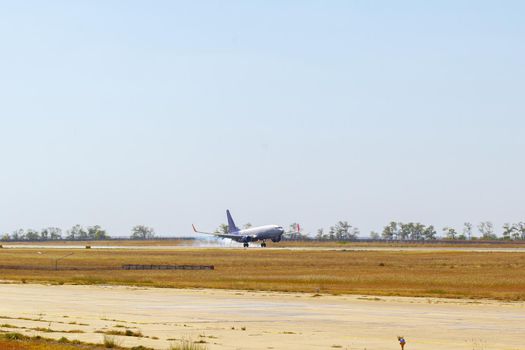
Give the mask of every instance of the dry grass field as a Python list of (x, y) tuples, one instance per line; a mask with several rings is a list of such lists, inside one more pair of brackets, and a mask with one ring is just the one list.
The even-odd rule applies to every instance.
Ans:
[(94, 346), (68, 345), (56, 343), (42, 342), (31, 340), (24, 341), (20, 341), (0, 340), (0, 349), (5, 350), (71, 350), (88, 349), (92, 350), (97, 349), (105, 349), (105, 347), (101, 346), (98, 347)]
[(82, 268), (117, 268), (124, 264), (191, 264), (214, 265), (216, 270), (206, 271), (137, 271), (103, 270), (78, 271), (64, 270), (0, 269), (0, 279), (27, 282), (43, 282), (77, 284), (115, 284), (185, 288), (209, 288), (300, 292), (313, 293), (418, 296), (466, 298), (487, 298), (505, 300), (525, 300), (525, 253), (506, 252), (396, 251), (310, 251), (247, 249), (188, 249), (166, 250), (125, 250), (0, 249), (0, 266), (28, 266), (53, 267), (55, 259), (70, 252), (75, 254), (60, 261), (59, 268), (73, 267)]
[(102, 345), (87, 344), (83, 344), (79, 342), (59, 341), (37, 337), (30, 337), (24, 336), (18, 333), (7, 333), (3, 334), (0, 334), (0, 349), (5, 350), (85, 350), (89, 349), (94, 350), (101, 350), (107, 348)]

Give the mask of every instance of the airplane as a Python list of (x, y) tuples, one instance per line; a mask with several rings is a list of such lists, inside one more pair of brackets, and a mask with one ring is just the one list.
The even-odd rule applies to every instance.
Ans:
[[(239, 243), (243, 243), (244, 248), (249, 247), (249, 242), (262, 241), (260, 245), (262, 247), (266, 247), (266, 240), (270, 240), (273, 242), (279, 242), (285, 232), (282, 226), (274, 225), (268, 225), (243, 229), (239, 229), (235, 224), (229, 210), (227, 210), (228, 230), (228, 234), (220, 233), (215, 233), (198, 231), (195, 226), (192, 224), (194, 232), (212, 235), (218, 237), (231, 239)], [(297, 230), (299, 231), (300, 227), (298, 226)]]

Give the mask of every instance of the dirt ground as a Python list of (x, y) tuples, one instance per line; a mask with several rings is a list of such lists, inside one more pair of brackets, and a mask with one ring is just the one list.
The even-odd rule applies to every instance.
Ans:
[(333, 296), (309, 294), (214, 290), (185, 290), (166, 288), (145, 288), (118, 286), (92, 286), (21, 284), (0, 284), (0, 329), (29, 335), (40, 334), (47, 337), (75, 339), (97, 343), (102, 342), (103, 332), (131, 330), (143, 336), (116, 336), (123, 346), (135, 346), (140, 345), (163, 349), (183, 338), (205, 343), (209, 349), (365, 349), (369, 350), (398, 349), (396, 335), (404, 335), (407, 340), (406, 350), (413, 349), (431, 350), (444, 349), (486, 350), (493, 349), (511, 350), (522, 349), (525, 330), (525, 302), (389, 297), (351, 296)]

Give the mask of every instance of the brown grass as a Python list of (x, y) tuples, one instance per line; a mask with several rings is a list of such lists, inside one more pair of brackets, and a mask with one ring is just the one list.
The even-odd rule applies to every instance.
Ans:
[(0, 335), (0, 349), (5, 350), (80, 350), (84, 349), (101, 350), (106, 348), (101, 345), (87, 343), (83, 343), (78, 341), (71, 341), (64, 338), (56, 340), (34, 336), (36, 337), (30, 337), (17, 333), (4, 333)]
[(35, 341), (18, 341), (0, 340), (0, 349), (5, 350), (64, 350), (79, 349), (78, 347), (70, 346), (69, 345), (55, 344), (44, 343)]
[[(253, 249), (243, 250), (213, 249), (180, 249), (157, 251), (117, 250), (113, 251), (93, 250), (75, 250), (75, 254), (59, 262), (59, 266), (86, 268), (99, 267), (115, 267), (125, 264), (192, 264), (215, 265), (214, 271), (110, 271), (56, 271), (34, 270), (0, 270), (0, 279), (33, 282), (73, 283), (78, 284), (116, 284), (186, 288), (210, 288), (318, 293), (418, 296), (473, 298), (487, 298), (507, 300), (525, 300), (525, 253), (488, 252), (412, 251), (408, 252), (384, 251), (298, 251)], [(0, 265), (27, 265), (52, 266), (54, 258), (68, 254), (67, 250), (41, 250), (25, 249), (21, 250), (3, 249), (0, 253)]]

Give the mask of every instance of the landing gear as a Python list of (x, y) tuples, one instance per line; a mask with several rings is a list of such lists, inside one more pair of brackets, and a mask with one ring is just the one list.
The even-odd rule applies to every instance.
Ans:
[(249, 244), (248, 243), (244, 243), (243, 246), (244, 248), (248, 248), (249, 246)]
[(266, 247), (266, 243), (264, 242), (262, 242), (261, 245), (262, 248)]

